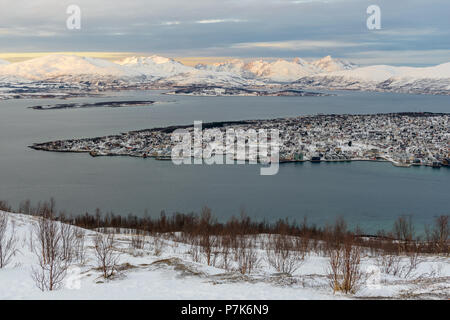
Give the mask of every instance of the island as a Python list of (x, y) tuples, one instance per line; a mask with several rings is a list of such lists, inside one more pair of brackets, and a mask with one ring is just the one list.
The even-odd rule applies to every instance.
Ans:
[[(450, 153), (450, 138), (449, 113), (406, 112), (402, 113), (370, 114), (352, 115), (347, 114), (313, 115), (265, 120), (250, 120), (204, 123), (202, 127), (202, 149), (210, 142), (215, 130), (220, 130), (225, 138), (227, 129), (244, 130), (278, 129), (279, 134), (279, 162), (295, 162), (310, 161), (314, 162), (331, 161), (388, 161), (397, 166), (407, 167), (417, 165), (423, 165), (438, 168), (449, 165)], [(170, 160), (174, 144), (171, 135), (176, 129), (184, 129), (193, 134), (194, 124), (134, 131), (113, 135), (93, 138), (60, 140), (34, 144), (30, 147), (36, 150), (59, 152), (84, 152), (94, 156), (129, 156), (146, 158), (151, 157), (162, 160)], [(218, 143), (214, 155), (230, 155), (238, 160), (236, 150), (227, 148), (227, 143)], [(249, 140), (249, 144), (257, 142)]]
[(177, 95), (200, 96), (288, 96), (286, 97), (293, 96), (301, 97), (306, 96), (330, 96), (331, 94), (316, 92), (312, 92), (289, 88), (284, 89), (256, 88), (232, 87), (206, 86), (198, 85), (193, 85), (195, 86), (190, 86), (178, 88), (176, 90), (163, 93), (169, 95)]
[(29, 107), (30, 109), (39, 110), (48, 110), (67, 109), (86, 108), (105, 107), (116, 108), (120, 107), (141, 106), (147, 106), (155, 103), (156, 102), (147, 100), (145, 101), (110, 101), (91, 103), (71, 103), (63, 104), (47, 105), (41, 106), (41, 105)]

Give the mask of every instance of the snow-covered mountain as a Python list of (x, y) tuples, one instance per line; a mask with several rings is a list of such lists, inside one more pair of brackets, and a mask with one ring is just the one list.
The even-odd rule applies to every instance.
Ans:
[(184, 65), (176, 60), (164, 57), (154, 55), (147, 57), (131, 57), (115, 62), (120, 65), (132, 69), (146, 77), (147, 80), (158, 81), (164, 83), (174, 83), (178, 85), (185, 85), (200, 84), (207, 85), (211, 84), (232, 85), (246, 85), (247, 81), (241, 77), (242, 76), (230, 70), (215, 70), (211, 68), (196, 68)]
[(132, 69), (123, 67), (115, 63), (100, 59), (82, 57), (71, 55), (60, 55), (54, 54), (24, 61), (0, 66), (0, 75), (15, 76), (31, 80), (43, 80), (55, 78), (62, 76), (72, 76), (89, 75), (97, 77), (107, 76), (122, 77), (136, 76)]
[(126, 58), (115, 62), (117, 64), (135, 71), (136, 73), (140, 73), (145, 75), (151, 79), (158, 79), (165, 78), (179, 74), (183, 74), (188, 73), (195, 71), (195, 69), (191, 67), (186, 66), (172, 59), (155, 55), (147, 57), (139, 57), (135, 56)]
[(330, 89), (378, 90), (379, 91), (414, 92), (421, 93), (450, 94), (450, 63), (443, 64), (431, 67), (397, 67), (385, 65), (377, 65), (327, 73), (321, 73), (301, 78), (295, 84), (302, 86)]
[(99, 59), (67, 55), (54, 54), (21, 62), (11, 63), (0, 63), (0, 82), (4, 84), (39, 82), (54, 82), (70, 84), (83, 84), (83, 87), (100, 87), (107, 89), (112, 87), (167, 86), (186, 86), (199, 85), (236, 87), (278, 84), (288, 85), (297, 88), (340, 89), (369, 90), (446, 94), (450, 94), (450, 63), (425, 68), (397, 67), (382, 65), (359, 67), (348, 61), (326, 57), (310, 62), (298, 58), (291, 60), (280, 59), (276, 60), (260, 60), (246, 61), (238, 59), (207, 65), (187, 66), (173, 59), (154, 55), (145, 57), (130, 57), (114, 62)]
[(199, 70), (205, 70), (215, 72), (227, 72), (235, 74), (239, 74), (244, 76), (248, 78), (252, 78), (253, 76), (251, 73), (245, 74), (245, 70), (244, 68), (246, 64), (244, 60), (238, 59), (233, 59), (229, 61), (228, 61), (210, 64), (198, 64), (194, 67)]
[(357, 66), (351, 62), (345, 60), (339, 59), (334, 59), (330, 56), (326, 56), (326, 57), (314, 61), (310, 63), (319, 69), (323, 72), (333, 72), (337, 71), (350, 70), (358, 67)]
[(244, 69), (249, 71), (257, 77), (262, 78), (273, 81), (280, 82), (292, 82), (301, 77), (317, 73), (319, 71), (306, 61), (299, 58), (297, 58), (292, 61), (288, 61), (283, 59), (279, 59), (273, 62), (269, 62), (262, 60), (253, 61), (245, 65)]
[(246, 63), (242, 60), (236, 59), (227, 62), (208, 65), (197, 65), (196, 68), (204, 70), (209, 70), (217, 72), (230, 72), (239, 74), (245, 78), (256, 78), (276, 82), (291, 82), (303, 77), (320, 73), (353, 69), (357, 66), (347, 61), (338, 59), (334, 59), (329, 56), (325, 58), (310, 62), (300, 58), (296, 58), (292, 60), (278, 59), (274, 61), (262, 60), (263, 59), (255, 60)]

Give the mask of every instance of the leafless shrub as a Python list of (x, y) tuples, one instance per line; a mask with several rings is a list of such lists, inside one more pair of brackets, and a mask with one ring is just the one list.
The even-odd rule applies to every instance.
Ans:
[(362, 279), (362, 272), (360, 267), (361, 257), (361, 248), (357, 246), (353, 246), (351, 240), (346, 242), (330, 252), (328, 277), (331, 288), (332, 287), (334, 292), (340, 291), (346, 293), (355, 293), (358, 289)]
[(449, 220), (450, 216), (446, 215), (441, 215), (435, 219), (435, 222), (433, 227), (430, 231), (429, 227), (426, 227), (427, 240), (430, 245), (431, 243), (431, 250), (436, 253), (444, 253), (448, 255), (450, 252), (449, 237), (450, 233), (450, 229)]
[(212, 233), (212, 223), (216, 222), (213, 219), (210, 208), (204, 207), (200, 219), (199, 229), (200, 241), (200, 245), (202, 253), (205, 257), (208, 266), (212, 265), (211, 259), (213, 258), (214, 250), (216, 243), (216, 237)]
[(118, 265), (119, 259), (119, 254), (115, 250), (115, 245), (116, 243), (114, 234), (110, 233), (105, 235), (100, 233), (95, 236), (94, 245), (95, 243), (95, 254), (97, 261), (98, 268), (101, 270), (104, 279), (108, 279), (112, 277), (116, 273)]
[(83, 229), (77, 228), (75, 230), (75, 238), (74, 251), (75, 259), (79, 264), (84, 265), (86, 261), (86, 257), (85, 238), (85, 232)]
[(387, 254), (381, 253), (377, 258), (376, 262), (378, 267), (382, 273), (389, 274), (389, 275), (398, 276), (400, 275), (402, 271), (401, 256), (394, 254)]
[(240, 242), (241, 244), (237, 251), (238, 257), (237, 261), (238, 265), (238, 271), (242, 274), (249, 274), (253, 272), (259, 265), (259, 261), (258, 254), (254, 247), (252, 243), (243, 237), (242, 236)]
[(44, 205), (42, 208), (42, 215), (38, 217), (38, 221), (34, 226), (34, 235), (36, 239), (36, 246), (34, 249), (36, 255), (38, 259), (38, 267), (32, 267), (32, 277), (37, 287), (43, 291), (49, 290), (50, 291), (60, 288), (65, 277), (69, 261), (64, 255), (63, 243), (60, 224), (53, 220), (53, 215), (52, 206)]
[(329, 257), (331, 254), (331, 252), (339, 248), (344, 242), (347, 238), (349, 233), (347, 230), (347, 224), (342, 216), (337, 217), (335, 222), (333, 226), (328, 225), (324, 227), (322, 238), (323, 242), (321, 244), (321, 250), (323, 255)]
[(296, 250), (295, 240), (290, 236), (283, 234), (277, 235), (272, 235), (269, 239), (268, 245), (266, 245), (266, 255), (268, 263), (279, 272), (289, 274), (291, 274), (297, 270), (301, 265), (304, 261), (304, 253)]
[(0, 200), (0, 211), (11, 212), (12, 212), (12, 208), (7, 201), (4, 201)]
[(19, 206), (19, 212), (27, 215), (31, 215), (32, 213), (31, 201), (29, 200), (24, 200), (26, 201), (22, 201)]
[(143, 231), (136, 229), (134, 233), (131, 238), (130, 246), (134, 249), (136, 249), (140, 250), (144, 249), (146, 242), (145, 234)]
[(66, 262), (70, 263), (75, 257), (75, 252), (74, 252), (76, 245), (77, 238), (76, 237), (75, 227), (69, 224), (61, 223), (60, 226), (61, 246), (63, 259), (68, 261)]
[(220, 250), (222, 258), (222, 262), (221, 267), (227, 271), (231, 270), (230, 269), (230, 262), (231, 244), (231, 240), (230, 236), (226, 235), (221, 237), (220, 245), (221, 249)]
[(415, 231), (414, 232), (414, 227), (412, 221), (412, 216), (411, 215), (407, 216), (401, 216), (395, 221), (393, 231), (394, 236), (398, 241), (399, 249), (405, 252), (408, 250), (408, 247), (413, 240)]
[(295, 247), (297, 251), (302, 252), (304, 257), (308, 251), (309, 252), (311, 250), (315, 251), (315, 248), (317, 244), (317, 241), (312, 241), (312, 247), (311, 244), (311, 230), (308, 228), (307, 221), (306, 217), (305, 217), (300, 227), (300, 234), (299, 236), (295, 238)]
[(151, 240), (151, 245), (153, 250), (153, 254), (156, 256), (160, 256), (164, 247), (164, 242), (161, 238), (159, 234), (156, 233), (152, 235)]
[(412, 251), (407, 254), (408, 258), (408, 261), (404, 268), (402, 277), (407, 278), (411, 276), (413, 276), (413, 271), (416, 270), (419, 264), (423, 262), (418, 251)]
[(189, 251), (193, 261), (198, 263), (201, 262), (201, 248), (199, 244), (198, 245), (198, 241), (192, 240), (190, 248), (190, 251)]
[[(15, 236), (15, 227), (14, 223), (10, 224), (13, 226), (9, 228), (10, 223), (9, 222), (9, 218), (6, 213), (0, 211), (0, 268), (4, 268), (10, 263), (13, 256), (18, 252), (17, 247), (17, 239)], [(7, 234), (9, 230), (9, 235)]]
[(214, 252), (216, 242), (216, 238), (215, 237), (208, 234), (206, 234), (202, 236), (201, 235), (200, 244), (201, 251), (206, 260), (206, 262), (208, 266), (213, 265), (212, 261), (214, 254), (215, 250)]
[(412, 276), (414, 271), (422, 261), (420, 254), (416, 250), (412, 250), (405, 255), (398, 254), (387, 254), (383, 253), (378, 256), (376, 260), (377, 266), (379, 267), (380, 271), (386, 274), (403, 278), (408, 278)]

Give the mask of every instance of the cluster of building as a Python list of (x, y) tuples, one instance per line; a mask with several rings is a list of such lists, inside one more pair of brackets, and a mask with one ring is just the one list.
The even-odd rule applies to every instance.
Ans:
[[(398, 166), (424, 165), (436, 167), (448, 166), (450, 161), (450, 139), (449, 114), (423, 113), (391, 113), (389, 114), (357, 115), (317, 115), (269, 120), (257, 120), (209, 124), (205, 124), (200, 139), (203, 148), (214, 145), (212, 154), (230, 154), (237, 160), (236, 148), (229, 148), (238, 138), (226, 134), (231, 129), (249, 133), (276, 130), (279, 137), (279, 162), (310, 161), (316, 162), (325, 161), (351, 161), (358, 160), (389, 161)], [(109, 155), (124, 155), (140, 157), (154, 157), (158, 159), (171, 159), (172, 149), (176, 143), (172, 137), (172, 132), (179, 127), (151, 129), (89, 139), (55, 141), (33, 145), (32, 148), (41, 150), (65, 152), (89, 152), (92, 156)], [(196, 134), (192, 134), (192, 140), (183, 142), (193, 150), (193, 157), (204, 157), (203, 153), (194, 152)], [(245, 141), (248, 148), (259, 143), (259, 138), (249, 134)], [(194, 127), (181, 127), (191, 133), (195, 133)], [(268, 134), (269, 146), (273, 137)], [(222, 141), (217, 141), (217, 132)], [(210, 137), (215, 137), (214, 142)]]

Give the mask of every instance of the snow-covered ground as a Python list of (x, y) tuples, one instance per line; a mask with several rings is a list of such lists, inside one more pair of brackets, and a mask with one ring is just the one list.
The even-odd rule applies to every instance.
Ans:
[(116, 252), (120, 254), (121, 272), (111, 280), (104, 280), (97, 268), (93, 245), (94, 231), (87, 231), (87, 258), (84, 265), (76, 264), (72, 265), (61, 289), (53, 291), (42, 292), (36, 286), (31, 276), (31, 267), (37, 263), (36, 256), (30, 249), (31, 228), (36, 218), (24, 215), (0, 212), (9, 216), (10, 228), (14, 225), (19, 251), (8, 266), (0, 270), (0, 299), (334, 299), (375, 298), (450, 298), (450, 258), (434, 256), (421, 257), (421, 262), (411, 275), (407, 278), (377, 273), (375, 257), (364, 255), (361, 269), (372, 274), (362, 285), (355, 295), (334, 294), (328, 284), (327, 276), (328, 258), (314, 253), (309, 254), (299, 269), (291, 276), (277, 274), (265, 260), (265, 250), (258, 250), (259, 266), (250, 275), (242, 275), (237, 272), (228, 272), (218, 267), (208, 267), (204, 261), (194, 263), (189, 252), (190, 246), (182, 243), (164, 240), (162, 245), (155, 242), (155, 238), (146, 237), (148, 243), (143, 250), (132, 249), (130, 245), (130, 235), (118, 234)]

